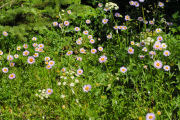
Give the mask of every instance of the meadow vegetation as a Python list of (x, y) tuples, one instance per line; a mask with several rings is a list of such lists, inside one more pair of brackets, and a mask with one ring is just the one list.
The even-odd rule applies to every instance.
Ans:
[(174, 12), (172, 15), (166, 14), (166, 7), (170, 2), (163, 0), (154, 2), (147, 0), (128, 1), (128, 4), (120, 6), (121, 1), (111, 2), (107, 0), (91, 0), (87, 1), (79, 0), (2, 0), (0, 3), (0, 99), (0, 120), (66, 120), (76, 119), (103, 120), (163, 120), (176, 120), (180, 119), (180, 95), (180, 84), (179, 80), (180, 76), (179, 72), (180, 66), (180, 47), (179, 43), (180, 35), (180, 27), (178, 22), (180, 19), (179, 12)]

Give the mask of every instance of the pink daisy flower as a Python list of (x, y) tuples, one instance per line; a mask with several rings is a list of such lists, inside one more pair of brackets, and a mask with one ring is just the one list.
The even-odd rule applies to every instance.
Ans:
[(82, 69), (78, 69), (77, 72), (78, 76), (79, 75), (83, 74), (83, 70)]
[(29, 64), (33, 64), (35, 62), (35, 58), (31, 56), (29, 56), (27, 61)]
[(85, 92), (89, 92), (91, 89), (91, 85), (84, 85), (83, 88), (84, 93)]
[(134, 49), (131, 47), (129, 47), (128, 52), (130, 54), (134, 54)]
[(127, 68), (123, 67), (122, 68), (121, 66), (120, 71), (123, 73), (127, 72)]
[(9, 79), (14, 79), (16, 77), (14, 73), (10, 74), (9, 75)]
[(107, 61), (107, 57), (104, 55), (102, 56), (100, 56), (99, 61), (101, 63), (103, 63)]
[(154, 62), (154, 67), (158, 69), (162, 68), (162, 66), (163, 66), (161, 61), (157, 60)]
[(46, 90), (47, 95), (48, 94), (49, 95), (53, 93), (53, 90), (49, 88)]

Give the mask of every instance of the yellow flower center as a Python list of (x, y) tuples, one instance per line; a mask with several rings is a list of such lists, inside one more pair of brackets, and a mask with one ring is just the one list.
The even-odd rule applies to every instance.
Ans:
[(160, 63), (155, 64), (158, 66), (160, 66)]
[(35, 61), (31, 58), (28, 60), (31, 62)]
[(51, 90), (46, 91), (49, 93), (50, 93), (53, 91)]
[(154, 116), (149, 116), (149, 119), (152, 119), (153, 117)]
[(106, 59), (102, 58), (100, 59), (103, 61)]
[(132, 49), (129, 49), (129, 52), (132, 52)]
[(85, 90), (88, 91), (89, 89), (88, 85), (86, 88), (85, 86)]

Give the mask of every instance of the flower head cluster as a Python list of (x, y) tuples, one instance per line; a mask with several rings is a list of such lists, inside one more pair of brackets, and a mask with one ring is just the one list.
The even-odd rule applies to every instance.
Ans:
[(53, 89), (48, 88), (48, 89), (39, 90), (37, 91), (39, 92), (34, 95), (36, 96), (43, 100), (44, 98), (48, 98), (53, 92)]
[(119, 8), (120, 7), (116, 4), (112, 2), (109, 2), (105, 4), (105, 8), (113, 9), (118, 10)]

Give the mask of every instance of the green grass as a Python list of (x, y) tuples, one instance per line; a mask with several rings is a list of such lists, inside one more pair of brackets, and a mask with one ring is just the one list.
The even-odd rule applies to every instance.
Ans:
[[(134, 120), (141, 119), (145, 120), (147, 113), (154, 113), (157, 120), (178, 120), (180, 116), (179, 108), (180, 102), (179, 92), (180, 88), (179, 79), (179, 45), (178, 40), (172, 30), (176, 29), (176, 25), (167, 27), (166, 23), (157, 20), (153, 26), (148, 24), (146, 25), (142, 22), (138, 22), (136, 18), (142, 15), (141, 2), (139, 8), (137, 8), (137, 16), (129, 21), (124, 21), (124, 16), (118, 18), (114, 17), (115, 11), (106, 12), (101, 8), (92, 8), (85, 5), (70, 5), (67, 10), (72, 10), (72, 14), (67, 14), (66, 10), (59, 13), (50, 14), (51, 11), (42, 10), (32, 8), (37, 4), (35, 0), (34, 3), (30, 3), (24, 4), (32, 9), (26, 11), (26, 23), (16, 21), (16, 26), (7, 25), (5, 24), (0, 26), (0, 34), (4, 31), (8, 32), (8, 36), (0, 35), (0, 48), (3, 52), (3, 55), (0, 55), (0, 69), (8, 67), (9, 71), (5, 74), (1, 69), (0, 76), (0, 120), (40, 120), (44, 119), (48, 120), (71, 119), (83, 119), (100, 120), (105, 119)], [(168, 47), (156, 51), (153, 47), (158, 36), (164, 37), (161, 43), (165, 43)], [(164, 16), (163, 9), (157, 7), (158, 13), (155, 9), (153, 16), (144, 16), (145, 19), (152, 20), (150, 17), (156, 18), (157, 14)], [(9, 67), (10, 61), (7, 60), (7, 56), (19, 54), (19, 58), (13, 60), (15, 67)], [(44, 57), (50, 57), (56, 64), (50, 69), (46, 69), (47, 64)], [(53, 22), (63, 23), (66, 19), (71, 25), (60, 28), (52, 25)], [(43, 52), (37, 52), (32, 45), (33, 43), (44, 44)], [(29, 55), (33, 57), (34, 53), (39, 53), (39, 57), (35, 58), (35, 63), (29, 65), (27, 61)], [(92, 35), (95, 41), (94, 45), (90, 43), (87, 35), (82, 34), (84, 30), (88, 30), (90, 35)], [(141, 46), (142, 42), (149, 37), (155, 40), (149, 45)], [(156, 60), (162, 61), (163, 67), (159, 70), (153, 65)], [(116, 25), (127, 26), (127, 30), (118, 30), (118, 32), (112, 28)], [(13, 9), (4, 16), (11, 19), (7, 20), (10, 24), (15, 17), (10, 16)], [(103, 63), (99, 63), (99, 58), (103, 55), (107, 57), (107, 61)], [(83, 89), (84, 85), (91, 85), (92, 88), (86, 93)], [(77, 45), (76, 42), (81, 36), (83, 40), (81, 45)], [(170, 51), (170, 56), (164, 56), (163, 53), (166, 49)], [(170, 70), (166, 72), (163, 68), (164, 65), (170, 65)], [(129, 55), (128, 51), (129, 47), (134, 48), (134, 53)], [(119, 70), (123, 66), (127, 68), (127, 72), (123, 73)], [(77, 75), (77, 69), (83, 69), (83, 75)], [(45, 94), (48, 88), (52, 89), (53, 93), (49, 95)], [(104, 17), (109, 20), (107, 24), (101, 24)], [(15, 79), (9, 79), (10, 73), (15, 73)], [(28, 56), (23, 56), (25, 49), (30, 52)], [(79, 52), (82, 47), (87, 51), (84, 54)], [(90, 52), (93, 48), (97, 49), (97, 53), (93, 54)], [(18, 14), (24, 13), (17, 5)], [(81, 31), (75, 32), (74, 27), (80, 27)], [(91, 24), (85, 24), (87, 19), (91, 19)], [(107, 39), (107, 34), (112, 34), (112, 39)], [(156, 55), (150, 56), (150, 51), (155, 51)], [(158, 33), (154, 30), (161, 28), (162, 32)], [(23, 48), (23, 44), (28, 44), (28, 49)], [(72, 55), (65, 55), (69, 51), (73, 51)], [(32, 12), (31, 10), (36, 10), (29, 17), (29, 11)], [(99, 45), (103, 47), (103, 51), (98, 50)], [(21, 46), (21, 51), (16, 50), (17, 46)], [(32, 41), (32, 37), (37, 37), (37, 41)], [(78, 61), (76, 57), (81, 57), (83, 61)], [(6, 19), (1, 20), (0, 16), (0, 23), (4, 23)], [(145, 47), (147, 48), (147, 52), (141, 50)], [(140, 59), (140, 55), (144, 55), (144, 59)], [(66, 72), (62, 72), (62, 68), (66, 68)], [(37, 17), (38, 13), (43, 18)], [(159, 110), (162, 115), (157, 115)], [(4, 7), (2, 11), (7, 11)], [(136, 44), (131, 45), (132, 41)], [(145, 27), (150, 30), (148, 32)], [(33, 23), (32, 18), (35, 18)], [(128, 14), (131, 14), (131, 10)]]

